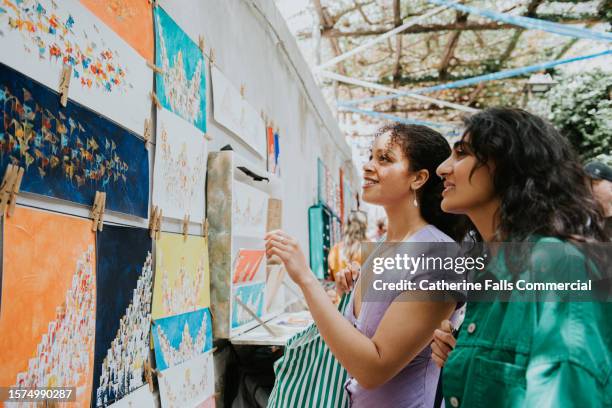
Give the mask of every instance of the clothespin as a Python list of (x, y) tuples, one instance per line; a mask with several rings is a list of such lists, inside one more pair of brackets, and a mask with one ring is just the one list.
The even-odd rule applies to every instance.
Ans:
[(163, 374), (157, 369), (153, 368), (149, 358), (144, 362), (143, 367), (145, 379), (149, 386), (150, 391), (152, 392), (156, 391), (155, 390), (153, 379), (153, 375), (159, 378), (163, 377)]
[(152, 135), (152, 121), (150, 118), (146, 118), (148, 119), (145, 119), (144, 132), (143, 136), (144, 140), (145, 148), (146, 149), (148, 150)]
[(104, 192), (96, 191), (96, 193), (92, 210), (92, 219), (93, 217), (92, 231), (94, 232), (103, 230), (103, 220), (104, 212), (106, 197), (106, 193)]
[(188, 213), (184, 218), (182, 224), (182, 231), (184, 239), (185, 241), (187, 238), (189, 225), (190, 217)]
[(157, 0), (148, 0), (150, 5), (154, 8), (157, 7)]
[(162, 211), (158, 206), (154, 206), (151, 212), (149, 225), (150, 235), (151, 239), (157, 240), (159, 237), (161, 227)]
[(156, 65), (152, 63), (149, 61), (147, 61), (147, 66), (155, 72), (161, 75), (162, 74), (164, 74), (164, 70)]
[(214, 64), (215, 60), (215, 53), (214, 48), (211, 48), (210, 50), (209, 59), (211, 64)]
[(241, 84), (240, 89), (240, 93), (242, 98), (244, 99), (245, 97), (245, 85), (243, 84)]
[(208, 220), (206, 217), (203, 221), (202, 226), (202, 233), (204, 238), (207, 238), (208, 236), (209, 225)]
[(23, 168), (15, 165), (9, 164), (6, 169), (2, 183), (0, 186), (0, 217), (4, 215), (7, 205), (9, 208), (8, 216), (12, 215), (15, 205), (16, 199), (16, 195), (19, 191), (21, 181), (23, 176), (24, 170)]
[(199, 38), (199, 47), (202, 53), (204, 54), (205, 52), (205, 39), (203, 35), (200, 35)]
[(161, 109), (161, 104), (155, 92), (151, 91), (150, 94), (150, 96), (157, 109)]
[(214, 138), (207, 133), (204, 133), (204, 136), (206, 140), (210, 141), (214, 140), (212, 139)]
[(72, 75), (72, 66), (65, 64), (62, 69), (59, 88), (60, 98), (60, 102), (63, 107), (66, 107), (67, 103), (71, 77)]

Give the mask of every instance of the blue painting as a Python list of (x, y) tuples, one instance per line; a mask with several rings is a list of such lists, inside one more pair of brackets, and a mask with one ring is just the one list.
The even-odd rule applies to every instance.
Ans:
[(155, 320), (152, 329), (157, 369), (162, 370), (178, 365), (212, 349), (212, 324), (210, 311), (207, 307), (195, 311)]
[(264, 300), (265, 282), (238, 286), (234, 288), (232, 310), (231, 327), (236, 328), (254, 320), (250, 313), (235, 300), (237, 298), (260, 318), (262, 317)]
[(26, 168), (20, 190), (92, 206), (96, 191), (106, 191), (106, 209), (147, 218), (149, 183), (149, 171), (148, 154), (143, 142), (133, 133), (70, 100), (65, 108), (61, 107), (58, 93), (21, 74), (5, 65), (0, 63), (0, 113), (3, 120), (0, 126), (0, 173), (3, 174), (8, 164), (15, 164)]
[(96, 329), (94, 359), (94, 377), (92, 391), (93, 406), (97, 407), (106, 406), (144, 385), (144, 363), (149, 357), (153, 275), (151, 254), (152, 242), (147, 229), (112, 226), (107, 225), (102, 232), (98, 232), (96, 240), (97, 260)]
[(202, 51), (161, 7), (157, 7), (154, 11), (156, 40), (156, 65), (162, 69), (162, 73), (156, 73), (156, 93), (161, 105), (195, 126), (206, 133), (206, 93), (205, 64)]

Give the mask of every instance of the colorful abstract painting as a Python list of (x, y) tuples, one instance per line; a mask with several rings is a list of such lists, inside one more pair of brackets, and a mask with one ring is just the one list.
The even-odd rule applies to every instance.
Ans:
[(232, 283), (238, 283), (251, 282), (259, 270), (265, 253), (265, 250), (258, 250), (240, 249), (236, 258), (234, 269)]
[(212, 352), (208, 352), (179, 365), (163, 371), (163, 375), (159, 379), (160, 400), (162, 408), (182, 408), (186, 407), (207, 408), (214, 408), (214, 364)]
[(153, 25), (152, 8), (149, 0), (80, 0), (91, 12), (95, 14), (108, 26), (120, 36), (129, 44), (136, 49), (139, 54), (148, 61), (153, 62), (154, 46), (154, 32)]
[(205, 74), (206, 68), (202, 52), (198, 46), (161, 7), (156, 7), (154, 12), (156, 43), (156, 65), (162, 69), (163, 73), (156, 74), (156, 91), (158, 99), (163, 107), (173, 112), (198, 128), (203, 132), (206, 132), (206, 83)]
[(267, 135), (265, 123), (258, 111), (249, 104), (242, 96), (238, 87), (234, 86), (223, 74), (220, 70), (213, 66), (211, 70), (213, 93), (213, 114), (216, 121), (234, 133), (263, 158), (265, 158), (267, 142)]
[(157, 115), (157, 134), (153, 194), (153, 203), (161, 208), (164, 216), (177, 219), (182, 219), (188, 214), (193, 221), (200, 222), (205, 218), (205, 190), (207, 159), (206, 141), (201, 132), (196, 128), (171, 112), (161, 108)]
[(91, 399), (94, 357), (96, 290), (96, 268), (95, 237), (91, 230), (91, 221), (47, 212), (17, 207), (13, 216), (4, 219), (2, 293), (0, 311), (0, 387), (75, 387), (77, 406), (88, 407)]
[(265, 282), (260, 283), (248, 284), (233, 287), (232, 300), (232, 312), (231, 325), (232, 329), (237, 328), (248, 323), (255, 321), (249, 312), (235, 300), (238, 299), (260, 318), (262, 317), (263, 313), (265, 290)]
[(96, 111), (135, 132), (142, 134), (144, 121), (150, 114), (150, 102), (149, 95), (153, 73), (146, 65), (146, 60), (142, 57), (77, 0), (3, 0), (0, 5), (0, 47), (3, 51), (0, 55), (0, 61), (53, 89), (58, 89), (60, 75), (64, 65), (72, 66), (72, 75), (69, 92), (69, 98)]
[(96, 333), (94, 361), (93, 399), (97, 407), (106, 406), (119, 400), (131, 392), (144, 385), (144, 363), (149, 357), (153, 275), (151, 254), (152, 242), (147, 229), (132, 228), (107, 225), (97, 236), (97, 284)]
[(0, 114), (4, 119), (0, 124), (0, 173), (3, 174), (7, 164), (15, 164), (26, 168), (20, 190), (92, 206), (96, 190), (107, 192), (106, 209), (147, 218), (149, 176), (148, 155), (143, 142), (136, 135), (91, 111), (69, 100), (67, 108), (61, 108), (57, 93), (0, 63)]
[(210, 281), (207, 242), (206, 238), (195, 236), (184, 238), (182, 234), (162, 233), (156, 244), (156, 255), (152, 318), (156, 320), (163, 317), (171, 316), (210, 307)]
[(268, 194), (246, 184), (241, 182), (234, 182), (232, 226), (234, 235), (257, 237), (263, 239), (266, 232)]
[(154, 344), (156, 367), (160, 370), (165, 370), (180, 364), (208, 351), (212, 349), (212, 322), (210, 312), (208, 308), (204, 308), (196, 311), (160, 319), (155, 320), (152, 330)]
[(108, 406), (115, 408), (135, 408), (152, 407), (156, 407), (157, 399), (155, 395), (150, 391), (149, 385), (144, 385), (137, 390), (129, 394), (123, 398)]

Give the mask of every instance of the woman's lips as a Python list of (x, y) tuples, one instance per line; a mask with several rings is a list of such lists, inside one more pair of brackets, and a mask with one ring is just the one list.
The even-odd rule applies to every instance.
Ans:
[(454, 184), (449, 182), (445, 182), (444, 185), (444, 189), (442, 193), (442, 195), (444, 195), (455, 188), (455, 186)]
[(379, 183), (378, 182), (378, 181), (373, 180), (369, 179), (364, 179), (363, 187), (364, 189), (367, 188), (371, 187)]

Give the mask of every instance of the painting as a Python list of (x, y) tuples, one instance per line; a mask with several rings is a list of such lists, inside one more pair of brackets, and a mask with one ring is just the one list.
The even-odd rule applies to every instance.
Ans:
[(157, 66), (161, 68), (162, 73), (156, 73), (156, 94), (162, 106), (173, 112), (205, 133), (206, 129), (206, 83), (205, 74), (206, 68), (202, 52), (198, 46), (161, 7), (156, 7), (154, 11), (155, 25), (156, 47), (155, 57)]
[(4, 219), (2, 294), (0, 320), (0, 387), (75, 387), (77, 406), (89, 406), (91, 400), (94, 356), (96, 292), (96, 272), (95, 235), (91, 231), (91, 221), (42, 211), (17, 207), (13, 216)]
[(156, 243), (156, 256), (152, 316), (154, 320), (164, 317), (180, 314), (205, 308), (210, 306), (210, 280), (208, 260), (207, 238), (195, 236), (189, 236), (185, 239), (182, 234), (161, 233), (159, 239)]
[(186, 407), (209, 408), (214, 408), (214, 364), (212, 352), (208, 352), (177, 366), (165, 370), (159, 380), (160, 399), (162, 408), (181, 408)]
[[(134, 132), (142, 134), (145, 118), (150, 117), (150, 96), (152, 73), (141, 56), (77, 0), (4, 0), (0, 5), (0, 47), (3, 51), (0, 55), (0, 61), (52, 89), (57, 89), (64, 64), (73, 69), (69, 92), (69, 98), (98, 112)], [(138, 33), (140, 39), (144, 33)], [(104, 4), (112, 3), (105, 0)]]
[(129, 394), (123, 398), (108, 406), (114, 408), (133, 408), (152, 407), (156, 407), (157, 400), (154, 394), (150, 390), (148, 385), (144, 385), (135, 391)]
[(154, 46), (154, 41), (152, 9), (149, 0), (80, 0), (85, 6), (139, 53), (144, 58), (148, 61), (153, 62)]
[(208, 351), (212, 349), (212, 324), (210, 312), (208, 308), (204, 308), (199, 310), (165, 318), (155, 320), (152, 330), (154, 343), (156, 366), (158, 370), (165, 370), (180, 364)]
[(232, 312), (231, 327), (234, 329), (251, 322), (256, 321), (249, 312), (235, 300), (238, 299), (260, 318), (262, 317), (263, 313), (265, 286), (265, 282), (248, 284), (233, 287), (232, 297)]
[(152, 243), (148, 230), (107, 225), (97, 236), (97, 295), (93, 393), (92, 397), (97, 407), (106, 406), (119, 400), (131, 392), (144, 385), (144, 364), (149, 355), (153, 275), (152, 270)]
[(157, 135), (153, 192), (153, 202), (161, 208), (164, 216), (177, 219), (183, 219), (188, 214), (194, 221), (199, 222), (205, 218), (205, 191), (207, 156), (206, 142), (201, 132), (190, 124), (167, 110), (161, 108), (157, 115)]
[(235, 182), (233, 194), (233, 216), (232, 220), (233, 234), (237, 235), (263, 238), (266, 232), (268, 194), (246, 184), (241, 182)]
[(266, 251), (260, 250), (239, 249), (236, 259), (233, 276), (233, 284), (239, 283), (250, 282), (255, 278), (256, 273), (260, 270), (260, 266)]
[(7, 164), (16, 164), (25, 168), (20, 190), (71, 201), (88, 206), (93, 204), (96, 191), (105, 191), (107, 195), (106, 209), (147, 218), (149, 176), (148, 155), (143, 142), (136, 135), (91, 111), (70, 101), (65, 109), (60, 107), (59, 98), (55, 92), (28, 78), (5, 65), (0, 64), (0, 114), (4, 119), (0, 125), (0, 173), (4, 174)]
[(220, 70), (213, 66), (211, 70), (213, 92), (213, 115), (215, 120), (235, 134), (258, 154), (264, 159), (266, 156), (266, 126), (264, 121), (258, 111), (249, 104), (243, 97), (240, 92), (224, 75)]

